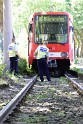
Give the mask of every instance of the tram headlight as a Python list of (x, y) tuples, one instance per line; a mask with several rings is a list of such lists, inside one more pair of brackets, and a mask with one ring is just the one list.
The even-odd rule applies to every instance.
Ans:
[(68, 53), (64, 52), (62, 52), (61, 55), (61, 57), (66, 58), (68, 55)]

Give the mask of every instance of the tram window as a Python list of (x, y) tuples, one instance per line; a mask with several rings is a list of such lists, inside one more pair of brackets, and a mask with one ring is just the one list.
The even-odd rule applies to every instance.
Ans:
[(50, 34), (49, 36), (49, 40), (56, 40), (56, 38), (55, 34)]

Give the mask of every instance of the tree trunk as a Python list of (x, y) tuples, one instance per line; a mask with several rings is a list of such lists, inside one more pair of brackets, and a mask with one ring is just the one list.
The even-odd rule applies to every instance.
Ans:
[(3, 51), (4, 63), (6, 66), (5, 71), (8, 70), (9, 70), (9, 62), (8, 51), (7, 53), (8, 49), (8, 45), (11, 43), (12, 35), (12, 8), (11, 3), (12, 5), (12, 0), (3, 0)]
[(81, 31), (81, 52), (80, 53), (82, 58), (83, 56), (83, 28)]

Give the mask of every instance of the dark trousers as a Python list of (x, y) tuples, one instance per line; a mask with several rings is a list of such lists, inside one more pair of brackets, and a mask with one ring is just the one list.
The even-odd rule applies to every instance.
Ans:
[(38, 69), (40, 77), (40, 80), (43, 81), (44, 81), (44, 77), (43, 79), (44, 73), (46, 76), (48, 81), (50, 81), (50, 77), (48, 67), (46, 60), (47, 59), (38, 59), (37, 61)]
[(14, 72), (14, 74), (17, 74), (18, 72), (18, 58), (16, 57), (10, 57), (10, 73)]

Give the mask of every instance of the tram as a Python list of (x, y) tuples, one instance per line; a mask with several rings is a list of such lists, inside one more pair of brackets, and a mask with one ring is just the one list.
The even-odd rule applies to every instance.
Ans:
[(49, 60), (48, 65), (50, 72), (54, 73), (55, 76), (60, 76), (60, 75), (65, 73), (70, 67), (70, 66), (74, 61), (74, 39), (73, 22), (73, 18), (71, 14), (67, 12), (37, 12), (30, 16), (28, 30), (28, 60), (29, 66), (32, 65), (32, 68), (36, 70), (37, 70), (37, 61), (34, 55), (34, 52), (36, 48), (37, 48), (40, 43), (41, 45), (43, 40), (48, 40), (48, 44), (47, 46), (49, 49)]

